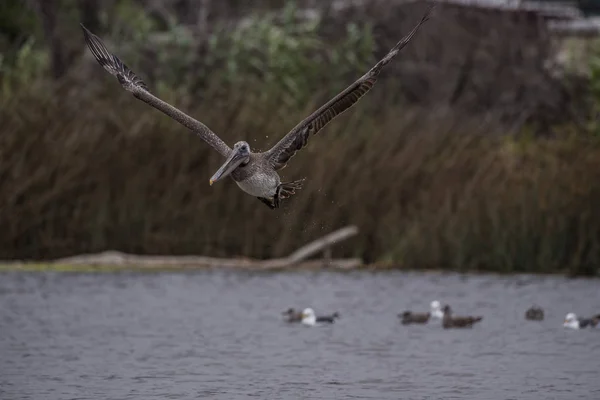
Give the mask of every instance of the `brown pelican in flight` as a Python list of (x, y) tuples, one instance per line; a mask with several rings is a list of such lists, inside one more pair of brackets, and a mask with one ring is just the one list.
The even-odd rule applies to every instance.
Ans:
[(210, 179), (210, 185), (230, 175), (240, 188), (247, 193), (258, 198), (272, 209), (279, 207), (281, 199), (288, 198), (301, 188), (304, 179), (291, 182), (281, 182), (277, 170), (284, 168), (289, 160), (295, 153), (306, 145), (310, 136), (318, 132), (337, 116), (352, 106), (373, 87), (381, 71), (410, 41), (424, 22), (428, 20), (434, 6), (431, 6), (415, 27), (403, 38), (377, 63), (365, 74), (297, 125), (268, 151), (255, 153), (251, 151), (249, 144), (244, 141), (236, 142), (232, 149), (205, 125), (152, 94), (144, 82), (118, 58), (110, 53), (99, 37), (95, 35), (82, 25), (85, 40), (91, 52), (101, 66), (117, 78), (120, 84), (135, 97), (164, 113), (197, 134), (225, 158), (225, 162)]

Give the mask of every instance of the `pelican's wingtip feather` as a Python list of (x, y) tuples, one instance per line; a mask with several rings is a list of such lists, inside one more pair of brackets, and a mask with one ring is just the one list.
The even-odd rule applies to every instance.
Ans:
[(148, 91), (147, 85), (130, 69), (117, 57), (110, 53), (100, 38), (87, 29), (81, 22), (80, 25), (83, 31), (85, 41), (90, 51), (99, 64), (112, 75), (116, 76), (119, 81), (124, 88), (129, 91), (133, 91), (135, 89), (140, 89)]

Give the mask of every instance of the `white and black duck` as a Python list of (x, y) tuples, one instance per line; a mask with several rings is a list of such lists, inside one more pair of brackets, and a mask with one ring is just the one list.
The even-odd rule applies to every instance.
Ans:
[(566, 315), (563, 325), (563, 327), (572, 329), (576, 329), (593, 328), (600, 327), (600, 314), (590, 318), (578, 318), (576, 314), (571, 312)]
[(312, 308), (307, 308), (302, 311), (302, 317), (301, 322), (306, 325), (310, 326), (314, 326), (324, 324), (332, 324), (341, 316), (336, 312), (330, 315), (317, 316)]

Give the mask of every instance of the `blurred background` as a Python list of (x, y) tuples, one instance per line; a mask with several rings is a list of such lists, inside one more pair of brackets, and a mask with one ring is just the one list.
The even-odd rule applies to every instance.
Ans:
[(267, 149), (312, 111), (364, 73), (415, 25), (428, 5), (423, 1), (365, 0), (107, 0), (3, 0), (0, 7), (0, 259), (46, 259), (110, 249), (139, 254), (274, 257), (285, 255), (305, 243), (350, 223), (359, 227), (361, 234), (335, 248), (336, 256), (360, 257), (367, 262), (396, 267), (513, 272), (561, 272), (594, 276), (600, 262), (600, 48), (597, 44), (599, 1), (559, 2), (445, 1), (364, 99), (312, 139), (282, 173), (285, 181), (307, 177), (304, 189), (273, 212), (228, 180), (210, 187), (207, 181), (222, 161), (217, 153), (179, 124), (129, 95), (94, 61), (82, 38), (81, 21), (146, 82), (152, 92), (208, 125), (229, 144), (246, 139), (256, 151)]

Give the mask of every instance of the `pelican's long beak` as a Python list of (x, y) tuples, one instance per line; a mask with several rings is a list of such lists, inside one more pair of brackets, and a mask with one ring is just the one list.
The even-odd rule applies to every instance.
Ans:
[(230, 155), (224, 163), (212, 177), (210, 178), (209, 183), (211, 186), (215, 182), (230, 174), (234, 170), (243, 162), (244, 162), (247, 156), (242, 155), (238, 150), (234, 149)]

